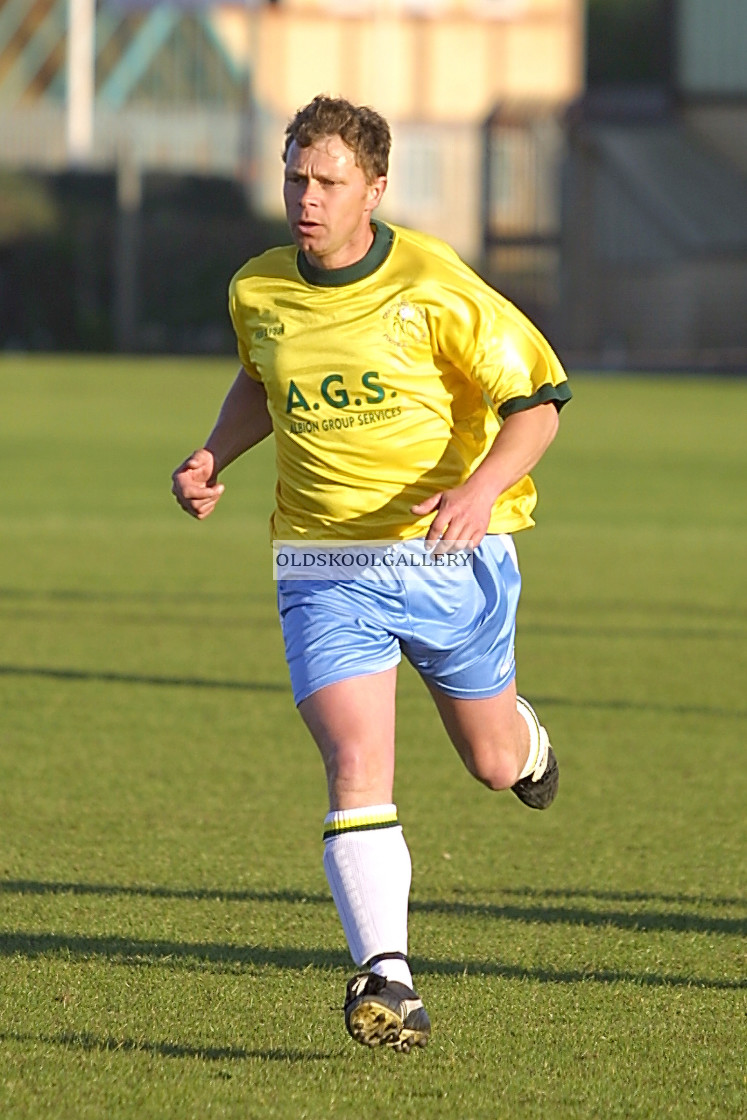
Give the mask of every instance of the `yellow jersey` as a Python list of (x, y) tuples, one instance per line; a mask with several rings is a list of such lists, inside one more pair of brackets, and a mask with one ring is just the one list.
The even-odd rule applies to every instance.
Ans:
[[(419, 519), (409, 511), (423, 499), (464, 482), (486, 455), (506, 415), (551, 400), (559, 408), (571, 397), (565, 373), (547, 341), (517, 308), (487, 285), (442, 240), (375, 221), (373, 246), (362, 260), (343, 269), (318, 270), (293, 246), (277, 247), (249, 261), (230, 281), (229, 306), (243, 369), (264, 386), (276, 441), (277, 487), (271, 530), (274, 540), (393, 540), (424, 536), (434, 514)], [(531, 525), (537, 491), (527, 475), (496, 499), (488, 532), (512, 532)]]

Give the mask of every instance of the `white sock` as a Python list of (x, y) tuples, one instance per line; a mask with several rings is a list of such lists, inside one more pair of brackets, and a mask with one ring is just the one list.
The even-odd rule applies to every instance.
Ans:
[[(376, 956), (389, 953), (407, 955), (408, 902), (411, 879), (411, 860), (394, 805), (378, 805), (357, 809), (331, 812), (325, 819), (324, 868), (353, 960), (361, 967)], [(412, 987), (412, 978), (407, 960), (386, 958), (372, 965), (372, 970), (391, 980), (397, 980)]]
[(545, 729), (540, 723), (538, 717), (531, 706), (523, 697), (517, 696), (517, 710), (525, 721), (529, 730), (530, 742), (529, 753), (524, 767), (517, 780), (521, 780), (531, 774), (534, 781), (538, 781), (545, 772), (548, 760), (549, 739)]

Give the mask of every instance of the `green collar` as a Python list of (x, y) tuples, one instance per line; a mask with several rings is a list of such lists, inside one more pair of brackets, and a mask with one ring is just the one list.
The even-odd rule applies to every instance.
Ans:
[(322, 287), (341, 287), (362, 279), (370, 275), (378, 269), (388, 256), (394, 239), (394, 231), (382, 222), (373, 219), (374, 238), (373, 243), (363, 258), (353, 264), (335, 269), (321, 269), (311, 264), (299, 249), (296, 260), (298, 270), (305, 281), (310, 284)]

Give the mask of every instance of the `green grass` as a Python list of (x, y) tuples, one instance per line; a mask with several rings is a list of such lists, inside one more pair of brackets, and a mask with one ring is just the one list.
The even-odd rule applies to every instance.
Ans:
[(234, 372), (229, 362), (6, 358), (0, 361), (0, 424), (5, 470), (0, 522), (0, 1115), (4, 1119), (391, 1118), (742, 1118), (746, 1112), (744, 642), (747, 635), (747, 470), (744, 453), (747, 382), (711, 379), (577, 377), (559, 438), (537, 471), (539, 529), (518, 539), (526, 587), (519, 616), (519, 680), (550, 729), (562, 766), (562, 793), (550, 814), (529, 814), (513, 797), (490, 795), (461, 770), (418, 679), (405, 667), (400, 676), (397, 800), (414, 860), (411, 947), (420, 987), (435, 1024), (431, 1046), (409, 1057), (364, 1051), (346, 1038), (340, 1008), (350, 965), (321, 868), (321, 822), (326, 809), (323, 771), (290, 700), (267, 556), (267, 521), (273, 488), (272, 447), (264, 446), (226, 472), (227, 490), (216, 516), (200, 525), (180, 514), (169, 494), (169, 471), (204, 436)]

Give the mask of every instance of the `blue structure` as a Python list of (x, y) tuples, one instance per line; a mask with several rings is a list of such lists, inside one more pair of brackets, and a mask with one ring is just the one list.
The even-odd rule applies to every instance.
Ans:
[[(95, 28), (96, 96), (100, 106), (118, 110), (138, 100), (162, 106), (195, 102), (235, 107), (243, 103), (247, 75), (236, 64), (217, 34), (208, 9), (158, 3), (141, 9), (106, 0), (97, 7)], [(0, 109), (46, 101), (61, 104), (65, 96), (66, 37), (68, 22), (68, 0), (0, 0)]]

